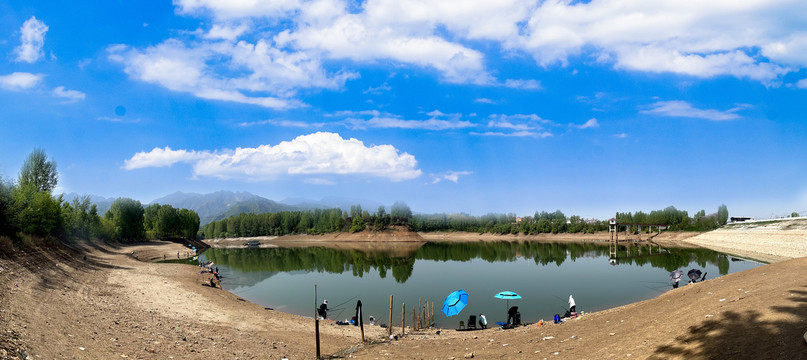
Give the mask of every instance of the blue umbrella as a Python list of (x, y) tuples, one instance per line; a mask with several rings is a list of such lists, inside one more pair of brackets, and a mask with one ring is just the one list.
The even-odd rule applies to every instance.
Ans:
[(463, 290), (457, 290), (448, 295), (444, 302), (442, 310), (446, 316), (451, 316), (459, 314), (462, 309), (467, 305), (469, 294)]
[(507, 301), (507, 307), (509, 310), (509, 300), (512, 299), (521, 299), (522, 297), (518, 294), (514, 292), (510, 291), (503, 291), (493, 296), (496, 298), (502, 299), (506, 299)]

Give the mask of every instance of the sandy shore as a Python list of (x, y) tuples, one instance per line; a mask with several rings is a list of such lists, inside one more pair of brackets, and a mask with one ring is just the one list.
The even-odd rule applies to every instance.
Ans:
[[(177, 251), (185, 251), (179, 244), (151, 243), (135, 246), (45, 250), (0, 260), (0, 359), (31, 358), (55, 359), (64, 358), (89, 359), (135, 358), (146, 359), (313, 359), (315, 352), (313, 319), (261, 308), (223, 290), (202, 285), (208, 278), (195, 267), (176, 264), (158, 264), (143, 260), (176, 257)], [(532, 325), (511, 330), (492, 329), (468, 332), (435, 329), (409, 334), (395, 341), (386, 340), (386, 330), (378, 327), (364, 328), (373, 344), (362, 345), (358, 327), (322, 324), (322, 353), (328, 358), (401, 359), (503, 358), (530, 359), (684, 358), (689, 359), (735, 358), (774, 359), (803, 357), (807, 350), (803, 335), (807, 328), (807, 258), (782, 261), (666, 292), (657, 298), (588, 315), (561, 325)], [(806, 239), (797, 225), (787, 224), (775, 229), (730, 228), (706, 234), (669, 233), (652, 239), (660, 243), (725, 247), (733, 254), (767, 254), (782, 259), (800, 256)], [(597, 234), (578, 240), (564, 237), (539, 239), (514, 236), (482, 236), (478, 234), (426, 234), (425, 240), (462, 241), (598, 241)], [(140, 260), (131, 257), (134, 250)], [(767, 246), (756, 247), (763, 240)]]

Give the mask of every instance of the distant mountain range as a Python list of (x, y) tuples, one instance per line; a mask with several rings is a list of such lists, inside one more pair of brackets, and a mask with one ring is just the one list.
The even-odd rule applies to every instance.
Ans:
[(189, 193), (177, 192), (154, 200), (150, 203), (168, 204), (178, 208), (186, 208), (196, 211), (199, 216), (202, 225), (242, 213), (258, 213), (288, 211), (299, 210), (297, 207), (286, 205), (246, 192), (219, 191), (214, 193), (206, 194)]
[[(348, 211), (352, 205), (361, 205), (363, 209), (373, 213), (383, 204), (373, 201), (335, 197), (328, 197), (318, 201), (304, 198), (288, 198), (278, 202), (253, 194), (246, 192), (219, 191), (213, 193), (205, 194), (176, 192), (154, 200), (150, 203), (167, 204), (177, 208), (184, 208), (196, 211), (200, 218), (201, 225), (243, 213), (264, 213), (318, 209), (339, 208)], [(99, 215), (103, 216), (108, 210), (116, 198), (111, 198), (95, 195), (88, 195), (91, 201), (97, 205)], [(63, 200), (71, 202), (74, 198), (84, 196), (76, 193), (64, 194)]]
[[(167, 204), (177, 208), (184, 208), (196, 211), (200, 218), (201, 225), (243, 213), (266, 213), (286, 211), (295, 211), (315, 209), (337, 208), (349, 210), (352, 205), (361, 205), (364, 210), (374, 213), (382, 203), (364, 200), (334, 197), (325, 198), (319, 201), (301, 198), (287, 198), (280, 203), (251, 193), (245, 192), (217, 191), (213, 193), (205, 194), (176, 192), (154, 200), (150, 203)], [(91, 201), (97, 205), (99, 214), (103, 216), (110, 207), (115, 198), (110, 198), (94, 195), (88, 195)], [(64, 200), (71, 201), (76, 197), (81, 195), (74, 193), (64, 194)]]

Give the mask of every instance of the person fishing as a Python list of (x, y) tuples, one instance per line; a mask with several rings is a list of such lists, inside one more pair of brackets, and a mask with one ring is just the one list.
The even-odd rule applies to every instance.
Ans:
[(319, 307), (318, 312), (319, 316), (323, 319), (326, 319), (327, 317), (327, 311), (329, 310), (327, 304), (327, 300), (323, 300), (323, 302)]
[(480, 328), (485, 329), (487, 328), (487, 320), (485, 316), (485, 315), (480, 313), (479, 316), (478, 320), (480, 327)]
[(568, 302), (569, 306), (569, 312), (571, 313), (575, 313), (576, 311), (576, 305), (575, 300), (574, 300), (572, 295), (570, 295), (569, 298)]
[(514, 325), (518, 325), (517, 316), (518, 318), (518, 307), (516, 306), (512, 306), (508, 311), (508, 316), (507, 323), (510, 324)]

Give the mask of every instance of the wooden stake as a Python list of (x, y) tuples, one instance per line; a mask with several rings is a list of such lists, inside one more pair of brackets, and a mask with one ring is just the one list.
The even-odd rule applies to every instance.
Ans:
[(393, 295), (390, 295), (389, 314), (389, 320), (388, 325), (389, 323), (388, 332), (388, 336), (391, 336), (392, 334), (392, 315), (393, 299)]
[(315, 313), (314, 317), (315, 321), (315, 329), (316, 351), (316, 359), (321, 359), (320, 341), (319, 326), (319, 322), (318, 315), (316, 310), (317, 306), (317, 286), (315, 283), (314, 292), (314, 303)]
[(405, 333), (405, 303), (402, 303), (402, 308), (401, 327), (401, 336), (402, 338)]

